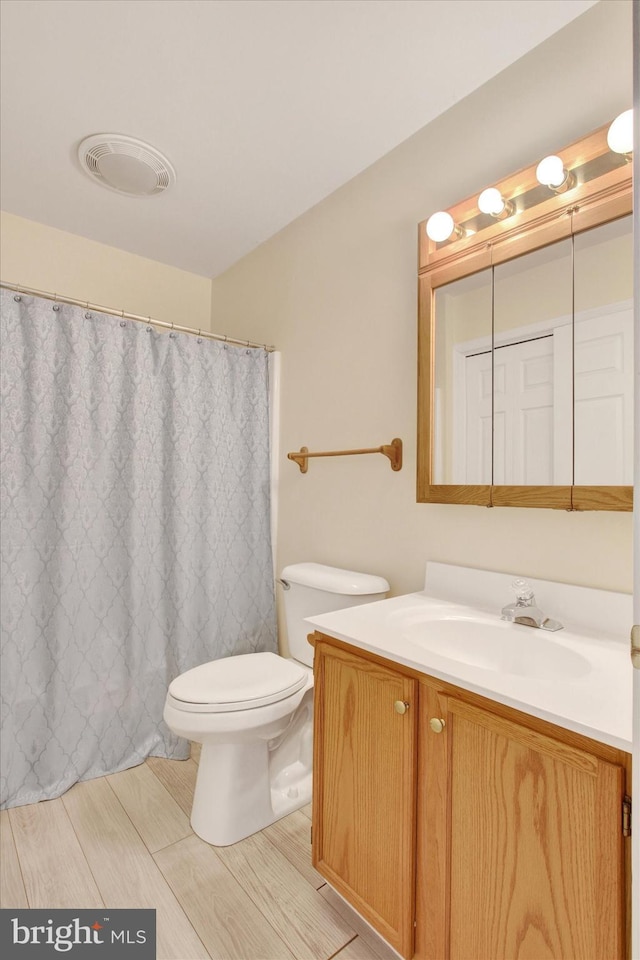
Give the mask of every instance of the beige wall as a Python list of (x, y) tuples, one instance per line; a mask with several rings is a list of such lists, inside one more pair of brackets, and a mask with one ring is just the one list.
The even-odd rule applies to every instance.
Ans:
[(211, 280), (197, 275), (4, 212), (1, 217), (0, 263), (1, 277), (4, 282), (15, 283), (40, 290), (54, 292), (74, 298), (181, 325), (210, 330)]
[[(218, 278), (211, 287), (213, 324), (224, 316), (229, 332), (276, 344), (282, 352), (282, 391), (278, 563), (312, 560), (386, 575), (396, 594), (421, 588), (425, 560), (431, 559), (625, 591), (632, 588), (631, 515), (417, 504), (415, 500), (416, 434), (416, 224), (435, 210), (445, 208), (605, 123), (631, 104), (631, 3), (608, 0), (594, 8), (375, 164)], [(405, 460), (401, 473), (393, 473), (382, 456), (311, 460), (307, 476), (286, 459), (286, 452), (304, 445), (316, 450), (376, 446), (397, 436), (404, 440)]]

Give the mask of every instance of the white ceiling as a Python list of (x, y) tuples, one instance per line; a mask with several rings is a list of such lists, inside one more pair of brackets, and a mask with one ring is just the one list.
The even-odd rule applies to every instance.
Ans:
[[(2, 0), (1, 154), (2, 206), (7, 211), (206, 276), (215, 276), (500, 71), (590, 7), (596, 0)], [(89, 134), (124, 133), (148, 142), (167, 155), (177, 171), (177, 185), (156, 198), (132, 199), (101, 188), (81, 172), (76, 157), (77, 143)]]

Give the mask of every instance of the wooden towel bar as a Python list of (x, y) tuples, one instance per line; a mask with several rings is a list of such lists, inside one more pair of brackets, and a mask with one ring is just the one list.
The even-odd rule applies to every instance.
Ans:
[(375, 448), (343, 450), (337, 451), (309, 452), (308, 447), (301, 447), (299, 452), (289, 452), (287, 456), (291, 460), (297, 463), (302, 473), (306, 473), (308, 469), (308, 458), (317, 457), (344, 456), (380, 453), (389, 458), (392, 470), (399, 471), (402, 467), (402, 439), (396, 438), (389, 444), (380, 446)]

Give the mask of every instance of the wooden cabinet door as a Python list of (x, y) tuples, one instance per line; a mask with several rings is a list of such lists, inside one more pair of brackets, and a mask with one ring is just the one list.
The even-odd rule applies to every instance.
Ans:
[[(313, 825), (313, 865), (331, 884), (404, 957), (413, 956), (414, 920), (416, 745), (417, 707), (417, 682), (379, 664), (358, 657), (318, 641), (314, 658), (315, 690)], [(396, 712), (395, 701), (409, 704), (404, 714)]]
[[(425, 797), (422, 783), (419, 810), (430, 816), (429, 826), (421, 825), (418, 877), (418, 911), (427, 911), (418, 924), (418, 956), (434, 960), (601, 960), (621, 960), (626, 956), (624, 920), (624, 853), (621, 820), (625, 773), (622, 767), (532, 729), (459, 700), (426, 691), (419, 730), (424, 742), (420, 766), (428, 771), (427, 782), (438, 780), (440, 796)], [(439, 866), (447, 875), (443, 926), (430, 899), (439, 895), (429, 871)], [(434, 831), (451, 828), (448, 849), (440, 852)], [(429, 713), (445, 719), (445, 731), (438, 735), (429, 728)]]

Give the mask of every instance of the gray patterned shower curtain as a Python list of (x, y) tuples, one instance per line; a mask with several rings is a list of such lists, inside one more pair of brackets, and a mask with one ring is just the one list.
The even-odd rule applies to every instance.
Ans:
[(179, 673), (209, 659), (277, 647), (269, 522), (268, 356), (264, 350), (241, 348), (187, 335), (160, 333), (148, 326), (2, 289), (1, 670), (1, 805), (9, 807), (59, 796), (75, 782), (128, 768), (150, 755), (185, 758), (188, 744), (172, 736), (161, 719), (168, 683)]

